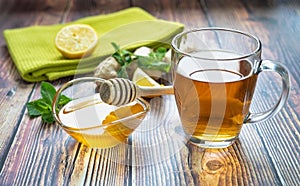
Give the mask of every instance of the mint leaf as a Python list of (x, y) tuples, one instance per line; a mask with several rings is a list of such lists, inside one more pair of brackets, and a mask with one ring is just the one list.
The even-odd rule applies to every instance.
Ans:
[(41, 115), (42, 113), (42, 111), (43, 109), (39, 107), (38, 103), (37, 105), (38, 100), (36, 101), (30, 102), (26, 104), (26, 105), (28, 112), (29, 116), (32, 117), (37, 117)]
[(118, 45), (115, 43), (113, 42), (111, 43), (115, 50), (115, 51), (119, 51), (120, 49)]
[(148, 56), (137, 56), (137, 62), (139, 67), (147, 69), (155, 70), (159, 70), (163, 72), (169, 72), (171, 65), (168, 63), (163, 61), (164, 58), (167, 52), (167, 49), (163, 47), (159, 47), (154, 51), (150, 52)]
[(127, 74), (126, 66), (122, 66), (117, 73), (117, 75), (120, 79), (121, 78), (129, 79), (128, 72)]
[(158, 70), (164, 72), (169, 72), (171, 65), (168, 63), (163, 61), (164, 58), (167, 52), (167, 48), (163, 47), (159, 47), (154, 51), (150, 52), (148, 56), (138, 56), (125, 49), (121, 49), (116, 43), (111, 43), (115, 50), (115, 53), (111, 55), (117, 60), (121, 67), (119, 71), (116, 73), (118, 73), (118, 77), (123, 78), (128, 78), (127, 69), (126, 71), (127, 66), (131, 63), (136, 59), (137, 59), (137, 65), (142, 68), (153, 70)]
[(41, 93), (42, 97), (48, 104), (52, 105), (53, 99), (56, 93), (56, 90), (55, 89), (50, 83), (46, 82), (42, 82), (41, 85)]
[(145, 56), (139, 56), (137, 62), (139, 67), (147, 69), (155, 70), (159, 70), (163, 72), (169, 72), (171, 65), (169, 63), (161, 61), (159, 61), (151, 57)]
[(161, 47), (157, 48), (153, 53), (153, 51), (149, 54), (149, 58), (150, 57), (155, 60), (160, 61), (162, 61), (165, 56), (167, 52), (167, 49), (163, 47)]
[[(49, 83), (45, 82), (41, 82), (41, 92), (42, 98), (27, 103), (26, 106), (30, 117), (37, 117), (42, 116), (42, 121), (48, 123), (53, 123), (55, 120), (52, 114), (52, 104), (56, 91), (54, 87)], [(62, 107), (70, 101), (71, 101), (71, 98), (66, 97), (68, 96), (61, 95), (59, 98), (58, 103), (58, 107)]]
[(129, 51), (125, 49), (120, 49), (120, 47), (115, 43), (111, 43), (115, 50), (115, 53), (111, 55), (113, 56), (120, 65), (121, 67), (119, 71), (118, 72), (118, 77), (125, 78), (129, 79), (128, 78), (128, 75), (126, 69), (129, 64), (135, 59), (136, 59), (136, 56), (132, 53)]
[(58, 106), (63, 106), (72, 100), (72, 99), (64, 95), (60, 95), (58, 102)]
[(52, 112), (47, 112), (49, 113), (44, 113), (42, 116), (42, 121), (46, 123), (54, 123), (55, 121), (54, 116), (53, 118)]

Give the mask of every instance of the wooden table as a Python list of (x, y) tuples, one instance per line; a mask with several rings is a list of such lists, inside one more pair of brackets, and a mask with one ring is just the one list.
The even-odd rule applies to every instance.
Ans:
[[(173, 96), (162, 96), (151, 100), (152, 111), (137, 132), (132, 135), (127, 145), (122, 148), (117, 148), (97, 150), (88, 148), (78, 143), (70, 137), (57, 125), (44, 123), (39, 119), (30, 119), (27, 114), (25, 104), (29, 101), (39, 98), (40, 83), (28, 83), (22, 80), (16, 69), (8, 51), (3, 36), (0, 36), (0, 122), (0, 185), (292, 185), (300, 185), (300, 120), (300, 78), (299, 74), (300, 68), (300, 3), (296, 0), (255, 0), (251, 1), (241, 0), (191, 0), (187, 1), (157, 0), (119, 0), (111, 1), (99, 0), (95, 1), (55, 0), (0, 0), (0, 31), (10, 28), (26, 27), (32, 25), (46, 25), (66, 22), (87, 16), (110, 13), (133, 6), (140, 6), (158, 18), (184, 23), (187, 29), (198, 27), (217, 26), (234, 28), (249, 32), (259, 37), (263, 43), (263, 58), (282, 62), (290, 71), (292, 84), (290, 98), (279, 114), (267, 121), (251, 125), (245, 125), (237, 142), (229, 148), (214, 150), (206, 150), (195, 147), (175, 137), (179, 134), (176, 127), (179, 121)], [(276, 101), (280, 87), (280, 78), (274, 78), (274, 74), (264, 74), (259, 80), (255, 103), (251, 106), (254, 111), (264, 110)], [(56, 87), (73, 78), (69, 77), (52, 82)]]

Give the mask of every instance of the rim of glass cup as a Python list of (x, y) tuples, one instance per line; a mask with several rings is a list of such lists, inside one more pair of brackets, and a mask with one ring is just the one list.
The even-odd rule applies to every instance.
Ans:
[(56, 104), (58, 100), (59, 96), (63, 91), (64, 90), (70, 87), (75, 83), (77, 83), (83, 81), (83, 82), (101, 80), (99, 81), (104, 81), (104, 79), (95, 77), (80, 77), (82, 78), (77, 78), (67, 82), (62, 85), (57, 91), (54, 97), (52, 107), (52, 113), (57, 123), (65, 129), (71, 131), (80, 131), (89, 130), (97, 128), (101, 128), (106, 127), (117, 124), (117, 123), (122, 122), (129, 120), (134, 119), (142, 115), (148, 113), (146, 112), (150, 111), (150, 105), (147, 101), (142, 98), (138, 98), (136, 99), (143, 107), (144, 108), (143, 111), (137, 113), (124, 118), (119, 119), (111, 122), (104, 125), (95, 126), (91, 127), (82, 128), (78, 129), (70, 127), (67, 126), (62, 123), (58, 117), (59, 111), (57, 114), (56, 109)]
[[(176, 35), (172, 40), (171, 44), (173, 49), (178, 53), (182, 54), (182, 55), (198, 59), (205, 60), (223, 61), (238, 60), (250, 57), (251, 56), (255, 55), (261, 51), (262, 45), (260, 40), (255, 36), (249, 33), (244, 32), (239, 30), (227, 28), (217, 27), (208, 27), (204, 28), (197, 28), (182, 32)], [(199, 32), (197, 31), (225, 31), (234, 33), (241, 34), (248, 37), (253, 39), (254, 40), (255, 40), (257, 47), (253, 51), (246, 54), (239, 56), (241, 57), (225, 58), (207, 58), (203, 57), (195, 56), (189, 53), (182, 51), (177, 47), (176, 42), (178, 39), (189, 33), (195, 32)]]

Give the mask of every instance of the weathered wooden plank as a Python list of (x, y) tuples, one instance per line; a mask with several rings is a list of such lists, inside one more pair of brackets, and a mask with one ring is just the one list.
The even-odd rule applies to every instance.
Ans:
[(0, 77), (0, 106), (1, 104), (0, 111), (0, 170), (2, 166), (11, 143), (16, 132), (19, 126), (19, 122), (24, 112), (24, 105), (27, 101), (27, 98), (30, 94), (32, 90), (33, 86), (22, 81), (17, 71), (10, 58), (6, 47), (0, 47), (0, 72), (1, 70)]
[(108, 0), (102, 0), (98, 1), (92, 0), (84, 0), (86, 1), (78, 0), (73, 0), (74, 5), (76, 5), (70, 8), (70, 12), (72, 12), (72, 17), (69, 17), (68, 20), (72, 20), (88, 16), (102, 14), (106, 14), (124, 9), (130, 7), (130, 0), (116, 0), (112, 1)]
[(126, 173), (126, 168), (124, 165), (125, 160), (128, 155), (126, 151), (126, 145), (120, 145), (112, 148), (106, 149), (99, 149), (101, 150), (92, 149), (82, 145), (80, 149), (78, 149), (79, 154), (77, 155), (76, 159), (73, 163), (74, 168), (70, 176), (70, 180), (64, 183), (66, 184), (75, 185), (124, 185), (125, 182), (127, 182), (128, 177)]
[[(5, 159), (9, 148), (20, 124), (20, 122), (25, 110), (25, 104), (28, 100), (34, 84), (30, 84), (23, 81), (17, 71), (10, 57), (7, 49), (5, 45), (3, 36), (2, 35), (0, 40), (1, 44), (0, 62), (1, 68), (1, 98), (3, 98), (1, 101), (1, 119), (0, 128), (1, 126), (0, 134), (1, 138), (0, 143), (0, 155), (1, 159), (0, 164), (0, 170), (2, 167)], [(33, 16), (37, 14), (36, 13), (36, 9), (32, 9), (36, 2), (26, 2), (23, 7), (25, 9), (20, 9), (20, 5), (16, 2), (12, 1), (1, 1), (1, 5), (0, 7), (2, 15), (0, 16), (1, 26), (1, 30), (18, 27), (27, 26), (31, 25), (35, 23), (38, 16)]]
[(133, 185), (191, 185), (193, 182), (193, 178), (189, 169), (188, 158), (188, 149), (185, 144), (186, 140), (181, 128), (178, 115), (176, 112), (176, 107), (173, 96), (166, 96), (162, 97), (154, 98), (150, 101), (152, 110), (149, 115), (135, 132), (132, 137), (132, 181)]
[[(42, 124), (39, 119), (29, 121), (26, 117), (22, 123), (10, 150), (4, 166), (0, 175), (1, 179), (1, 185), (46, 185), (50, 183), (56, 183), (57, 185), (61, 185), (61, 183), (68, 182), (69, 174), (73, 165), (72, 164), (74, 157), (76, 157), (76, 151), (78, 144), (73, 140), (56, 125)], [(56, 142), (59, 140), (60, 143)]]
[(186, 29), (189, 29), (197, 27), (207, 27), (208, 25), (206, 17), (201, 10), (201, 7), (198, 1), (194, 0), (188, 1), (181, 1), (165, 0), (161, 1), (157, 0), (150, 1), (142, 0), (143, 1), (137, 0), (132, 0), (132, 6), (137, 6), (143, 8), (150, 13), (158, 18), (168, 20), (181, 22), (185, 25)]

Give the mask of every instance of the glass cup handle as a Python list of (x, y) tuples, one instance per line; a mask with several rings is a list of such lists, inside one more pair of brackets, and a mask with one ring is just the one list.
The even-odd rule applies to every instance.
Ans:
[(273, 107), (266, 111), (258, 113), (249, 113), (247, 118), (245, 119), (245, 123), (253, 123), (265, 120), (273, 116), (279, 112), (282, 107), (283, 107), (289, 96), (290, 88), (290, 79), (288, 71), (285, 67), (277, 63), (267, 60), (262, 60), (262, 62), (259, 69), (258, 70), (257, 74), (267, 71), (272, 71), (277, 73), (281, 76), (282, 80), (282, 92), (280, 97), (278, 101)]

